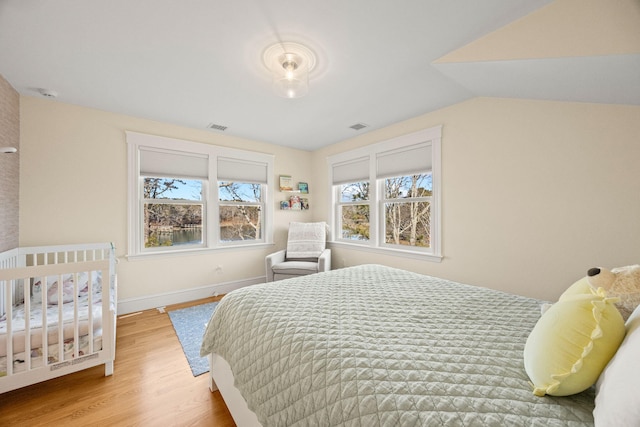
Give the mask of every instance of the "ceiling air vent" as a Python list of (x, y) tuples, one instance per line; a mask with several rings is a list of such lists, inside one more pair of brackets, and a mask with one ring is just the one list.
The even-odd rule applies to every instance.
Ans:
[(357, 123), (349, 127), (357, 131), (362, 129), (366, 127), (368, 127), (368, 125), (361, 123)]
[(223, 131), (225, 131), (227, 128), (227, 126), (219, 125), (214, 123), (210, 123), (207, 127), (207, 128), (212, 129)]

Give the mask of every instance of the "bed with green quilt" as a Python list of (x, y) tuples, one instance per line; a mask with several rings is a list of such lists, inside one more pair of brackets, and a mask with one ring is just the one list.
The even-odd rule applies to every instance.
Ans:
[(231, 292), (222, 299), (209, 323), (203, 339), (201, 353), (210, 357), (212, 390), (219, 388), (238, 425), (294, 426), (593, 426), (594, 389), (566, 397), (534, 396), (523, 363), (523, 351), (527, 338), (540, 316), (541, 301), (378, 265), (363, 265), (303, 277), (247, 287)]

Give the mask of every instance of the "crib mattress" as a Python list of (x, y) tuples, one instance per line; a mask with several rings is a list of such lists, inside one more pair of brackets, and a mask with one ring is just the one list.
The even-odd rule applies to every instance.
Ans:
[[(59, 332), (58, 328), (59, 316), (59, 309), (62, 308), (63, 318), (63, 340), (72, 339), (75, 333), (75, 306), (73, 302), (60, 305), (50, 305), (46, 307), (47, 340), (48, 344), (58, 344)], [(24, 305), (19, 305), (12, 308), (12, 320), (13, 354), (25, 352), (25, 330), (26, 318)], [(43, 311), (42, 304), (31, 305), (30, 318), (31, 349), (36, 349), (42, 347), (43, 337), (42, 329)], [(88, 315), (89, 311), (88, 294), (78, 298), (78, 336), (87, 335), (89, 330), (89, 324)], [(102, 296), (98, 294), (93, 297), (92, 306), (92, 319), (94, 335), (100, 333), (102, 326)], [(0, 319), (0, 357), (7, 355), (7, 323), (5, 314)]]

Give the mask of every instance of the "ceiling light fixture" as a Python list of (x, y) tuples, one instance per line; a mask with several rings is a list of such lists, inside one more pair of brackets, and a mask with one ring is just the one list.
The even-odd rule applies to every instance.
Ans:
[(300, 57), (294, 53), (286, 52), (278, 57), (278, 62), (281, 66), (280, 70), (275, 66), (273, 77), (273, 85), (275, 93), (282, 97), (291, 98), (296, 98), (304, 96), (308, 93), (308, 72), (304, 63)]
[(8, 147), (0, 147), (0, 153), (6, 154), (10, 154), (18, 152), (16, 147), (6, 146)]
[(56, 91), (43, 88), (38, 89), (38, 91), (42, 96), (50, 98), (55, 98), (59, 95), (58, 94)]
[(315, 66), (316, 60), (314, 53), (308, 48), (296, 43), (285, 42), (275, 44), (266, 49), (263, 55), (263, 59), (265, 66), (269, 69), (272, 74), (272, 79), (273, 89), (276, 94), (285, 98), (298, 98), (307, 94), (309, 89), (309, 74)]

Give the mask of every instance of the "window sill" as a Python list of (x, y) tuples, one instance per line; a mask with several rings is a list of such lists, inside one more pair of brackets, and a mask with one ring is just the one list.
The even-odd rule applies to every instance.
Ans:
[(375, 247), (368, 246), (354, 243), (338, 242), (328, 242), (328, 245), (332, 248), (340, 248), (384, 255), (415, 259), (432, 262), (440, 263), (444, 257), (440, 255), (436, 255), (428, 253), (423, 253), (416, 251)]
[(127, 254), (126, 257), (128, 261), (136, 261), (161, 258), (188, 256), (195, 256), (219, 252), (241, 250), (246, 251), (246, 250), (271, 248), (275, 245), (272, 243), (261, 243), (248, 245), (242, 244), (225, 246), (214, 248), (197, 248), (182, 250), (172, 250), (135, 254)]

